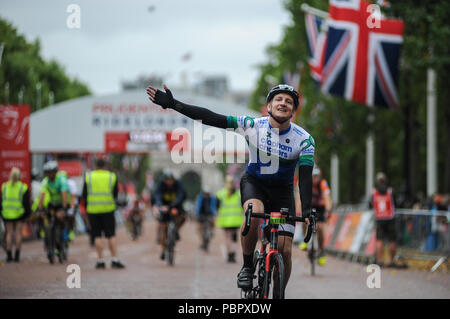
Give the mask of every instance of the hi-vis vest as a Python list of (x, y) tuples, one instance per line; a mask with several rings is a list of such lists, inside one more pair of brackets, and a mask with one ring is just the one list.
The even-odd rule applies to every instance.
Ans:
[(11, 181), (9, 181), (2, 184), (2, 214), (5, 219), (16, 219), (22, 216), (25, 212), (24, 208), (22, 204), (23, 197), (28, 188), (27, 185), (20, 181), (15, 182), (13, 185)]
[(220, 206), (218, 210), (218, 214), (216, 222), (217, 226), (222, 228), (241, 227), (243, 220), (243, 210), (241, 204), (241, 200), (239, 192), (236, 191), (229, 197), (227, 189), (222, 189), (217, 193), (217, 197), (220, 201)]
[(32, 206), (32, 211), (35, 212), (37, 211), (42, 193), (44, 193), (44, 199), (42, 207), (43, 209), (47, 209), (48, 206), (50, 202), (50, 194), (47, 189), (43, 188), (41, 188), (41, 190), (39, 194), (34, 200)]
[(86, 212), (93, 214), (104, 213), (108, 213), (112, 212), (116, 209), (116, 205), (114, 200), (113, 193), (114, 186), (116, 182), (116, 177), (115, 173), (110, 172), (106, 170), (95, 170), (91, 172), (86, 174), (85, 181), (87, 188), (87, 203)]
[(375, 215), (375, 219), (379, 220), (382, 219), (392, 219), (394, 216), (394, 206), (391, 189), (388, 189), (385, 194), (383, 194), (379, 193), (377, 189), (373, 189), (373, 204)]

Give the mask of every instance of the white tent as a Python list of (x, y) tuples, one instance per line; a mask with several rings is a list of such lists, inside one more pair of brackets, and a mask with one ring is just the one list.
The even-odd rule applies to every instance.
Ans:
[[(195, 151), (209, 142), (198, 143), (204, 136), (194, 136), (194, 121), (173, 110), (165, 110), (149, 101), (144, 89), (125, 91), (107, 96), (89, 96), (66, 101), (30, 114), (30, 151), (36, 153), (54, 153), (105, 152), (105, 139), (106, 133), (120, 132), (125, 133), (138, 133), (142, 132), (144, 137), (153, 137), (157, 140), (159, 136), (178, 128), (186, 128), (190, 131), (192, 139), (191, 145)], [(184, 91), (173, 89), (175, 98), (186, 103), (205, 107), (220, 114), (237, 116), (241, 115), (260, 116), (255, 112), (229, 102)], [(236, 152), (246, 152), (242, 147), (243, 143), (237, 143), (238, 147), (231, 145), (232, 149), (228, 148), (228, 140), (223, 143), (224, 149), (215, 151)], [(130, 151), (141, 151), (150, 150), (148, 143), (139, 145), (131, 143), (126, 147)], [(211, 130), (218, 130), (224, 138), (234, 138), (235, 134), (214, 128)], [(167, 143), (160, 143), (158, 150), (167, 150)], [(211, 127), (203, 126), (201, 130), (206, 131)]]

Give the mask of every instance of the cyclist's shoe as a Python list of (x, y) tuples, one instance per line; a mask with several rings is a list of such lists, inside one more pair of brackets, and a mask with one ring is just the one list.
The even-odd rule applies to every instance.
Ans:
[(242, 268), (238, 275), (237, 276), (237, 287), (245, 290), (249, 290), (252, 289), (253, 280), (254, 272), (252, 268), (246, 267), (242, 267)]
[(299, 244), (299, 249), (303, 251), (306, 251), (308, 247), (308, 244), (303, 242)]
[(318, 265), (321, 266), (325, 266), (326, 264), (327, 259), (325, 255), (320, 255), (318, 259)]
[(111, 263), (111, 267), (113, 268), (120, 269), (125, 268), (125, 264), (124, 266), (120, 261), (112, 261)]
[(103, 262), (97, 262), (96, 266), (94, 267), (97, 269), (105, 269), (105, 263)]

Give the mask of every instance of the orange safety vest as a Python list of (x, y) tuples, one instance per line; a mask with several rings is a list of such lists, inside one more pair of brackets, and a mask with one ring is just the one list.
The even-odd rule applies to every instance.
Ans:
[(375, 189), (374, 188), (372, 197), (373, 199), (373, 204), (375, 215), (376, 220), (383, 219), (392, 219), (394, 216), (394, 206), (391, 189), (389, 188), (385, 194), (383, 194), (379, 193), (377, 189)]

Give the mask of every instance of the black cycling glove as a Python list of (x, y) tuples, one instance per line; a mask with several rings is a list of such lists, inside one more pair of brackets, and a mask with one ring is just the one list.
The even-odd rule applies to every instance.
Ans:
[(158, 89), (155, 94), (155, 98), (154, 103), (160, 105), (163, 109), (170, 108), (174, 108), (175, 104), (172, 93), (171, 92), (169, 89), (165, 90), (167, 92), (164, 92)]

